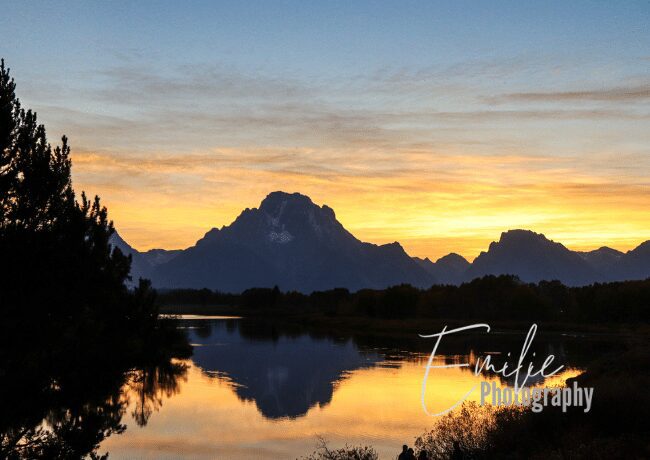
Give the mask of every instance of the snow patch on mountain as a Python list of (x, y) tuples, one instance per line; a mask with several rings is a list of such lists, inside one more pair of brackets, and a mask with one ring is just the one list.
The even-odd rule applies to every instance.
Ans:
[(288, 243), (294, 239), (293, 235), (292, 235), (288, 231), (284, 230), (280, 232), (279, 233), (274, 231), (270, 232), (269, 235), (269, 239), (272, 243), (273, 242), (281, 244), (285, 244)]

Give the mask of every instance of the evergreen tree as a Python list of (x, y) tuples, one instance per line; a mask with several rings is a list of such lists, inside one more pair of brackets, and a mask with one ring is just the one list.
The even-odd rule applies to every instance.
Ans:
[[(60, 146), (52, 147), (48, 142), (44, 126), (38, 124), (36, 114), (23, 108), (15, 95), (15, 84), (1, 60), (0, 73), (0, 458), (99, 458), (98, 447), (105, 437), (125, 430), (120, 421), (126, 407), (120, 397), (123, 385), (136, 369), (172, 386), (184, 371), (184, 366), (170, 362), (172, 358), (187, 358), (191, 351), (185, 335), (172, 319), (159, 319), (150, 284), (142, 280), (132, 293), (126, 286), (131, 260), (108, 243), (114, 228), (98, 197), (90, 201), (84, 194), (77, 200), (72, 186), (70, 148), (64, 136)], [(142, 403), (147, 406), (151, 388), (142, 388)], [(45, 429), (40, 425), (46, 418), (52, 429)], [(138, 422), (146, 423), (144, 415)]]
[[(101, 206), (99, 198), (90, 201), (83, 193), (78, 201), (72, 186), (70, 148), (64, 135), (60, 146), (52, 147), (47, 138), (45, 127), (37, 122), (36, 113), (23, 109), (15, 94), (15, 84), (2, 60), (0, 68), (0, 255), (2, 262), (0, 281), (0, 313), (19, 317), (23, 314), (44, 313), (51, 319), (77, 317), (82, 314), (100, 322), (132, 316), (133, 310), (152, 310), (150, 296), (139, 295), (139, 299), (146, 299), (150, 305), (133, 307), (133, 298), (125, 285), (130, 269), (130, 259), (109, 244), (109, 239), (114, 230), (105, 207)], [(148, 283), (143, 283), (139, 289), (148, 290)]]

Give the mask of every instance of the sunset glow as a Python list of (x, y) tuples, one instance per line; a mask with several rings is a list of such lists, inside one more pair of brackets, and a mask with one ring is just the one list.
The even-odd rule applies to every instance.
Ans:
[[(153, 17), (145, 4), (99, 5), (91, 13), (81, 6), (60, 10), (53, 5), (14, 5), (23, 11), (10, 22), (0, 21), (7, 34), (0, 51), (12, 68), (23, 103), (37, 110), (53, 141), (65, 133), (71, 138), (75, 190), (100, 195), (122, 236), (137, 249), (189, 247), (211, 228), (230, 224), (245, 207), (255, 207), (271, 191), (299, 192), (333, 208), (342, 224), (361, 240), (379, 243), (399, 241), (411, 255), (436, 258), (453, 251), (472, 259), (507, 229), (528, 228), (580, 251), (607, 245), (625, 251), (650, 238), (650, 181), (650, 57), (647, 3), (631, 1), (625, 9), (604, 3), (558, 2), (554, 8), (522, 4), (496, 5), (478, 3), (469, 8), (459, 3), (375, 3), (372, 14), (349, 3), (305, 7), (300, 2), (275, 8), (266, 3), (221, 6), (198, 2), (189, 16), (176, 4), (157, 5)], [(65, 33), (51, 35), (45, 28), (30, 35), (27, 25), (43, 21), (57, 23)], [(566, 28), (567, 17), (582, 19)]]
[[(309, 196), (319, 205), (326, 204), (334, 209), (343, 225), (360, 239), (377, 243), (400, 242), (411, 255), (436, 258), (453, 251), (472, 259), (507, 229), (524, 228), (543, 233), (575, 250), (595, 249), (607, 243), (620, 250), (631, 249), (648, 238), (650, 214), (639, 211), (650, 208), (650, 193), (644, 178), (631, 171), (625, 183), (621, 183), (614, 166), (587, 175), (578, 168), (586, 162), (576, 159), (536, 158), (509, 156), (450, 155), (422, 152), (402, 155), (409, 162), (404, 169), (387, 174), (362, 169), (345, 158), (355, 158), (355, 153), (337, 156), (336, 152), (295, 152), (266, 166), (245, 151), (229, 151), (186, 157), (160, 156), (119, 159), (103, 155), (79, 152), (74, 157), (78, 189), (93, 190), (103, 197), (121, 234), (138, 249), (165, 248), (182, 248), (190, 246), (211, 228), (230, 224), (245, 207), (257, 207), (266, 194), (275, 190), (298, 191)], [(319, 171), (316, 164), (304, 165), (304, 173), (292, 167), (292, 157), (316, 155), (337, 159), (337, 171)], [(612, 164), (616, 160), (603, 158), (601, 163)], [(593, 169), (600, 169), (595, 159)]]
[[(148, 431), (135, 429), (122, 436), (109, 438), (104, 446), (117, 456), (149, 458), (147, 450), (155, 450), (157, 458), (169, 458), (190, 452), (194, 458), (210, 458), (216, 455), (227, 457), (245, 454), (243, 445), (258, 444), (257, 458), (290, 458), (292, 449), (308, 451), (316, 445), (318, 435), (335, 444), (346, 442), (359, 443), (372, 436), (374, 447), (388, 457), (402, 441), (409, 441), (432, 426), (437, 419), (427, 415), (421, 410), (420, 392), (426, 359), (415, 361), (391, 362), (375, 367), (353, 371), (344, 380), (337, 382), (331, 402), (325, 405), (312, 407), (306, 416), (295, 418), (265, 419), (257, 410), (255, 401), (243, 401), (237, 397), (227, 377), (209, 377), (196, 367), (190, 369), (186, 381), (181, 384), (178, 398), (162, 398), (162, 410), (152, 418)], [(457, 403), (467, 391), (482, 380), (495, 383), (500, 388), (505, 388), (504, 384), (494, 377), (479, 378), (464, 369), (455, 368), (432, 370), (425, 400), (432, 411), (445, 409)], [(563, 384), (566, 379), (581, 374), (578, 370), (568, 369), (549, 381), (549, 385)], [(478, 388), (467, 400), (480, 403)], [(129, 400), (138, 400), (134, 395), (129, 395)], [(226, 433), (223, 429), (224, 425), (230, 427)]]

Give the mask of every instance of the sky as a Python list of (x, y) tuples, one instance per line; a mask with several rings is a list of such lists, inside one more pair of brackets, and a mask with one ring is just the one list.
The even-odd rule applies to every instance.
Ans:
[(376, 243), (399, 241), (410, 254), (434, 259), (453, 251), (472, 260), (505, 230), (526, 227), (579, 251), (605, 245), (628, 251), (650, 236), (650, 2), (404, 1), (60, 2), (8, 2), (0, 19), (0, 55), (11, 69), (22, 104), (36, 110), (53, 143), (66, 133), (72, 146), (73, 182), (76, 191), (100, 196), (122, 237), (138, 249), (191, 247), (208, 229), (230, 224), (244, 208), (254, 208), (271, 191), (300, 192), (334, 209), (339, 221), (359, 239)]

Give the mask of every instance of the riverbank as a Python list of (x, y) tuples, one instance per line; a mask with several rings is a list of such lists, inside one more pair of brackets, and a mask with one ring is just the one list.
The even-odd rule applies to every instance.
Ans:
[[(327, 334), (357, 335), (355, 334), (397, 337), (411, 337), (439, 332), (445, 325), (449, 329), (484, 322), (490, 325), (493, 333), (508, 334), (519, 334), (529, 329), (533, 321), (494, 320), (480, 321), (473, 319), (417, 318), (394, 319), (365, 316), (348, 316), (328, 315), (319, 311), (300, 312), (292, 309), (275, 309), (272, 313), (264, 309), (247, 308), (231, 305), (161, 305), (160, 313), (172, 315), (210, 315), (237, 316), (280, 324), (287, 327), (299, 327)], [(571, 322), (543, 321), (537, 321), (540, 333), (564, 336), (584, 335), (585, 339), (601, 339), (613, 337), (623, 340), (647, 340), (650, 336), (650, 327), (645, 324), (591, 324)]]

